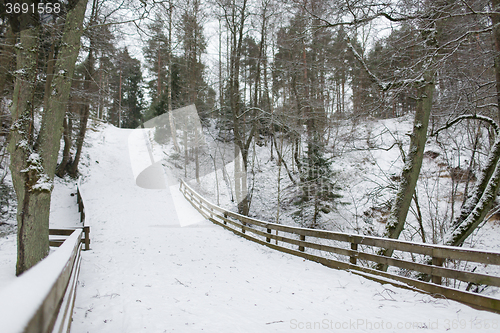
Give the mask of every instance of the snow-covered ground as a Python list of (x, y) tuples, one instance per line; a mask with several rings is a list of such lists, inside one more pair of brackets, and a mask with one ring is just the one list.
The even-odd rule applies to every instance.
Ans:
[[(90, 133), (90, 145), (87, 149), (88, 164), (84, 172), (83, 188), (88, 222), (91, 226), (91, 250), (84, 252), (83, 256), (72, 327), (72, 333), (87, 332), (292, 332), (298, 331), (311, 332), (418, 332), (425, 330), (436, 332), (496, 331), (500, 324), (500, 315), (476, 310), (456, 302), (433, 298), (427, 295), (374, 282), (344, 271), (338, 271), (249, 242), (202, 219), (191, 206), (180, 206), (176, 187), (159, 190), (149, 190), (136, 187), (128, 152), (128, 137), (131, 131), (105, 127), (100, 131)], [(182, 228), (179, 216), (191, 218), (190, 225)]]
[[(50, 228), (60, 228), (80, 226), (80, 216), (77, 209), (76, 188), (76, 181), (70, 180), (56, 178), (54, 182), (54, 188), (52, 193), (50, 217)], [(10, 233), (3, 237), (0, 237), (0, 290), (8, 287), (8, 285), (16, 279), (15, 273), (16, 257), (16, 240), (15, 227), (13, 227)], [(15, 221), (7, 221), (13, 225)], [(15, 220), (15, 214), (11, 217)]]
[(15, 274), (16, 256), (16, 234), (10, 234), (4, 237), (0, 237), (0, 290), (7, 287), (16, 278)]
[[(318, 227), (327, 230), (378, 236), (383, 236), (387, 220), (403, 166), (401, 151), (407, 152), (413, 120), (411, 114), (398, 118), (355, 121), (347, 119), (340, 120), (331, 126), (332, 134), (327, 145), (327, 155), (331, 160), (335, 173), (331, 180), (339, 187), (338, 193), (342, 195), (336, 208), (325, 214), (321, 211)], [(399, 238), (406, 241), (442, 244), (443, 238), (460, 210), (466, 190), (465, 179), (453, 181), (451, 177), (453, 170), (466, 175), (472, 157), (471, 142), (471, 124), (464, 122), (440, 134), (439, 138), (429, 137), (417, 188), (418, 209), (413, 201), (406, 222), (406, 226)], [(295, 203), (299, 192), (290, 180), (284, 167), (279, 170), (275, 148), (271, 159), (272, 148), (269, 139), (263, 138), (259, 143), (251, 145), (248, 175), (251, 197), (250, 215), (261, 220), (296, 226), (307, 227), (313, 216), (301, 221), (295, 214), (299, 208)], [(228, 163), (224, 174), (219, 170), (217, 179), (213, 173), (200, 178), (200, 184), (193, 182), (192, 186), (210, 201), (232, 211), (238, 210), (233, 199), (234, 187), (234, 172), (233, 163)], [(500, 251), (500, 225), (498, 216), (494, 216), (472, 233), (464, 243), (464, 247)], [(205, 130), (208, 151), (220, 160), (224, 154), (226, 162), (232, 154), (233, 144), (215, 139), (219, 130), (213, 122), (211, 127)], [(491, 144), (486, 129), (482, 127), (483, 132), (472, 164), (473, 178), (478, 177)], [(495, 275), (500, 275), (500, 266), (475, 264), (463, 261), (448, 261), (447, 267)], [(294, 178), (297, 182), (299, 178), (292, 154), (293, 148), (289, 139), (277, 133), (277, 143), (283, 146), (282, 153)], [(500, 288), (489, 286), (479, 286), (480, 293), (500, 298)], [(179, 159), (167, 157), (167, 165), (181, 176), (185, 176), (183, 169), (178, 167)], [(444, 283), (464, 290), (468, 284), (445, 278)], [(411, 257), (407, 254), (399, 254), (403, 258), (422, 261), (423, 257)], [(409, 272), (392, 267), (393, 272), (403, 274)], [(467, 189), (471, 194), (474, 184), (472, 180)], [(493, 210), (500, 209), (498, 201)], [(421, 226), (417, 219), (419, 214), (421, 219)], [(168, 145), (161, 149), (168, 151)], [(302, 149), (307, 149), (304, 142)]]

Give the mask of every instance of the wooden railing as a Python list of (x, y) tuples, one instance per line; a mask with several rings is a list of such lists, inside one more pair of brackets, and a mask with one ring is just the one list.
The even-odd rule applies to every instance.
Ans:
[[(77, 228), (81, 228), (83, 231), (83, 236), (82, 241), (85, 246), (84, 250), (90, 250), (90, 226), (86, 224), (85, 215), (85, 208), (83, 199), (80, 191), (81, 185), (81, 178), (79, 178), (77, 184), (77, 200), (78, 210), (80, 214), (80, 220), (81, 226), (76, 227), (72, 228), (56, 229), (49, 229), (49, 235), (54, 236), (68, 236)], [(50, 246), (59, 247), (64, 241), (64, 239), (50, 239)]]
[(7, 333), (36, 332), (68, 332), (71, 319), (77, 280), (80, 266), (80, 256), (82, 245), (82, 229), (76, 229), (64, 242), (60, 247), (46, 258), (17, 278), (0, 293), (0, 315), (1, 331)]
[[(436, 296), (456, 300), (475, 307), (500, 313), (500, 299), (486, 296), (469, 291), (472, 286), (484, 285), (500, 287), (500, 277), (483, 273), (474, 272), (475, 268), (467, 269), (474, 263), (483, 266), (500, 265), (500, 252), (488, 251), (410, 242), (384, 238), (295, 227), (262, 221), (232, 212), (210, 203), (183, 181), (181, 181), (180, 190), (188, 201), (207, 219), (247, 239), (274, 249), (320, 263), (331, 268), (342, 269), (382, 282), (426, 292)], [(376, 254), (379, 248), (390, 248), (394, 250), (393, 258)], [(389, 265), (388, 271), (381, 271), (373, 268), (375, 264)], [(432, 282), (427, 282), (418, 276), (430, 276)], [(432, 265), (424, 264), (428, 259), (432, 259)]]
[(50, 229), (50, 235), (67, 236), (63, 239), (50, 239), (50, 245), (59, 247), (46, 258), (17, 278), (0, 293), (0, 332), (5, 333), (29, 333), (33, 332), (42, 333), (56, 333), (69, 332), (71, 323), (81, 259), (81, 251), (84, 246), (88, 250), (90, 245), (89, 234), (90, 228), (85, 223), (83, 200), (80, 193), (80, 182), (78, 182), (77, 191), (81, 221), (83, 227), (77, 227), (70, 229)]

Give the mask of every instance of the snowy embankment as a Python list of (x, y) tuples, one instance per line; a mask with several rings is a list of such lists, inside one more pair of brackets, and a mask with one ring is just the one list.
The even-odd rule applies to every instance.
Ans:
[[(56, 178), (54, 182), (54, 188), (52, 194), (50, 214), (50, 228), (73, 228), (77, 226), (81, 226), (76, 197), (76, 183), (72, 180), (68, 180)], [(16, 240), (16, 233), (12, 233), (0, 238), (0, 291), (7, 287), (16, 280), (15, 272), (16, 270), (16, 253), (17, 249)], [(8, 221), (13, 225), (15, 225), (15, 221)], [(13, 230), (15, 232), (16, 228), (14, 226)], [(51, 248), (52, 251), (57, 248)], [(13, 219), (16, 219), (14, 214)]]
[[(434, 332), (491, 330), (500, 324), (500, 315), (475, 310), (459, 303), (431, 297), (427, 295), (377, 283), (347, 272), (330, 269), (318, 264), (272, 250), (247, 241), (206, 221), (188, 205), (180, 207), (179, 194), (175, 185), (161, 190), (146, 190), (135, 185), (128, 150), (128, 137), (131, 131), (107, 127), (101, 132), (92, 133), (88, 153), (91, 159), (82, 185), (88, 221), (91, 226), (92, 249), (83, 253), (83, 257), (72, 328), (72, 333), (87, 332), (290, 332), (301, 331), (392, 332), (429, 330)], [(189, 226), (182, 227), (178, 216), (190, 218)]]

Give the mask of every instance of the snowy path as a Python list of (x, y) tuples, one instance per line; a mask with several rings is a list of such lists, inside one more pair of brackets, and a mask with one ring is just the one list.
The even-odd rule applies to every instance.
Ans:
[[(348, 332), (421, 332), (424, 327), (433, 332), (444, 332), (454, 325), (462, 332), (474, 331), (488, 323), (490, 329), (500, 324), (500, 316), (472, 309), (458, 303), (435, 299), (426, 295), (376, 283), (347, 272), (334, 270), (251, 243), (205, 221), (181, 228), (172, 213), (171, 198), (168, 190), (145, 190), (134, 185), (127, 149), (127, 137), (130, 131), (107, 128), (101, 136), (89, 150), (92, 161), (83, 186), (88, 221), (91, 225), (92, 250), (84, 252), (72, 326), (72, 333), (137, 332), (323, 332), (343, 331)], [(187, 206), (183, 210), (193, 209)]]

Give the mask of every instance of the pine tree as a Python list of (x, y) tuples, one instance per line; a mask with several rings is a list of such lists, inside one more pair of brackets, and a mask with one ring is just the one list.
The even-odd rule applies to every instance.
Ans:
[(120, 127), (131, 128), (137, 128), (143, 120), (142, 110), (143, 110), (142, 74), (140, 61), (131, 57), (126, 47), (118, 55), (122, 79), (121, 92), (122, 123)]
[(294, 214), (294, 219), (300, 224), (305, 227), (314, 228), (320, 227), (320, 219), (321, 213), (327, 214), (336, 208), (342, 195), (339, 194), (340, 187), (334, 182), (335, 174), (331, 168), (331, 161), (326, 156), (323, 141), (319, 136), (316, 136), (314, 141), (308, 144), (308, 150), (302, 161), (303, 166), (300, 172), (300, 179), (298, 200), (293, 203), (299, 208)]

